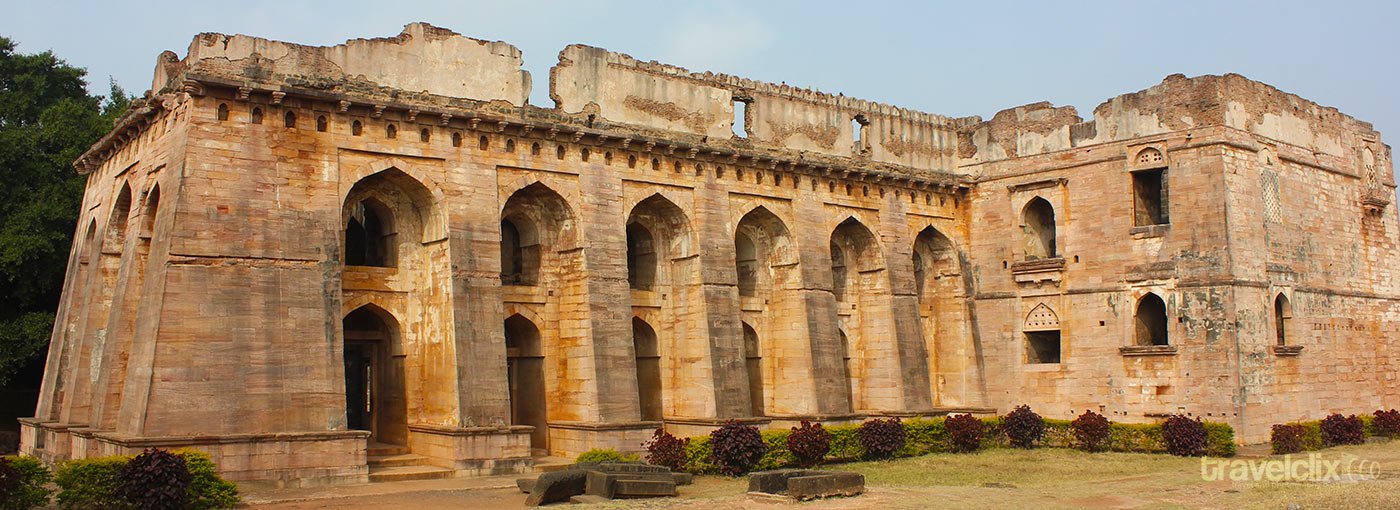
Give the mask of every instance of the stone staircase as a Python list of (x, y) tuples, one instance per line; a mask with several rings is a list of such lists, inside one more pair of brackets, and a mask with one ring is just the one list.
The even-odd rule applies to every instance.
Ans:
[(394, 445), (380, 444), (371, 444), (368, 449), (368, 456), (369, 478), (371, 482), (380, 482), (439, 479), (449, 478), (453, 476), (453, 471), (442, 467), (430, 465), (426, 457), (410, 453), (407, 447)]

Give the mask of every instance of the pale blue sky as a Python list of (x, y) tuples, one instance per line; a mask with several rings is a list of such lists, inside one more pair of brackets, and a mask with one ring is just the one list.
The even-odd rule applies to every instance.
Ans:
[(168, 48), (182, 55), (193, 35), (206, 31), (247, 34), (308, 44), (336, 44), (348, 38), (396, 35), (405, 23), (422, 20), (477, 38), (503, 40), (521, 48), (535, 82), (531, 103), (547, 106), (547, 71), (565, 44), (584, 43), (702, 71), (709, 70), (815, 88), (951, 116), (980, 115), (987, 119), (1000, 109), (1043, 100), (1076, 106), (1084, 117), (1108, 97), (1147, 88), (1173, 72), (1194, 75), (1237, 72), (1374, 123), (1392, 143), (1400, 133), (1400, 106), (1392, 95), (1400, 72), (1395, 60), (1400, 41), (1393, 24), (1400, 14), (1400, 2), (970, 2), (791, 1), (634, 2), (617, 0), (452, 2), (338, 1), (141, 2), (137, 1), (59, 2), (0, 0), (0, 34), (16, 40), (24, 53), (50, 49), (73, 64), (89, 68), (94, 91), (104, 92), (108, 75), (138, 95), (148, 87), (156, 54)]

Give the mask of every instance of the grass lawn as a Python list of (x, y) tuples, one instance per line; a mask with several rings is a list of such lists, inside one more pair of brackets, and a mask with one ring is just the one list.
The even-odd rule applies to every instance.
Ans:
[[(938, 508), (1136, 508), (1148, 509), (1201, 508), (1242, 508), (1281, 509), (1294, 502), (1304, 508), (1400, 508), (1400, 441), (1327, 449), (1319, 453), (1324, 460), (1343, 461), (1357, 459), (1376, 463), (1376, 480), (1329, 482), (1209, 481), (1202, 478), (1202, 459), (1145, 454), (1111, 453), (1090, 454), (1072, 450), (1052, 449), (1021, 450), (999, 449), (970, 454), (939, 454), (880, 462), (864, 462), (827, 466), (823, 469), (853, 470), (866, 475), (868, 493), (863, 496), (802, 503), (801, 508), (840, 509), (875, 508), (883, 510)], [(713, 510), (731, 508), (779, 508), (792, 505), (752, 500), (742, 495), (747, 485), (745, 480), (706, 475), (682, 490), (680, 499), (621, 501), (600, 505), (596, 508), (678, 508)]]

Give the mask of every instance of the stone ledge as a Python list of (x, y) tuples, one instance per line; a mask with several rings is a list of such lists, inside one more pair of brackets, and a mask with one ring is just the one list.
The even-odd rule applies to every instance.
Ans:
[(1162, 237), (1169, 233), (1171, 225), (1168, 223), (1161, 224), (1131, 227), (1130, 234), (1134, 239), (1140, 239)]
[(1178, 351), (1177, 347), (1173, 345), (1154, 345), (1150, 346), (1128, 346), (1120, 347), (1120, 354), (1124, 356), (1173, 356), (1177, 355)]
[(1010, 268), (1013, 274), (1063, 270), (1066, 266), (1064, 257), (1053, 257), (1020, 261), (1012, 264)]
[(511, 433), (528, 433), (534, 430), (533, 426), (522, 425), (502, 426), (487, 426), (457, 427), (427, 424), (409, 424), (408, 429), (412, 431), (441, 435), (456, 436), (491, 435)]
[(1296, 345), (1276, 345), (1271, 347), (1271, 351), (1275, 356), (1284, 357), (1295, 357), (1300, 355), (1304, 348), (1304, 346)]
[(349, 430), (347, 431), (321, 431), (293, 433), (241, 434), (174, 436), (137, 436), (113, 432), (99, 432), (93, 435), (99, 439), (124, 447), (186, 446), (191, 445), (272, 442), (292, 442), (349, 439), (368, 439), (370, 431)]
[(626, 430), (643, 429), (653, 430), (662, 427), (664, 422), (660, 421), (647, 421), (616, 423), (586, 422), (556, 421), (548, 421), (547, 426), (552, 429), (596, 431)]

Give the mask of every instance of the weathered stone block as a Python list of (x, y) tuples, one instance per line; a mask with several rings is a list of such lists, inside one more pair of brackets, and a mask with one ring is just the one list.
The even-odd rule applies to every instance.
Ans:
[(573, 496), (585, 494), (587, 471), (567, 469), (542, 474), (535, 482), (525, 502), (526, 506), (538, 506), (550, 503), (567, 500)]
[(826, 472), (820, 475), (791, 477), (787, 481), (787, 495), (795, 499), (802, 500), (835, 496), (854, 496), (864, 492), (864, 478), (862, 474), (851, 472)]

